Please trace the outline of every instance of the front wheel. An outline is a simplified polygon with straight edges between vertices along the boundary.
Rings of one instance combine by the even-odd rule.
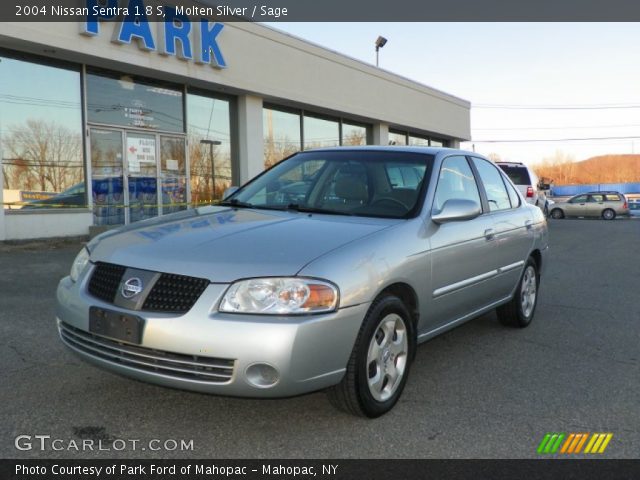
[[[523,328],[528,326],[531,322],[533,318],[537,304],[539,281],[539,274],[536,262],[530,257],[527,261],[514,295],[510,302],[497,308],[497,316],[501,323],[505,325]]]
[[[616,214],[614,210],[610,209],[605,209],[602,213],[602,218],[605,220],[614,220],[616,216]]]
[[[564,214],[562,210],[556,208],[551,211],[551,217],[554,219],[560,219],[564,218]]]
[[[416,345],[415,330],[409,313],[406,307],[398,297],[391,295],[385,295],[373,303],[363,322],[350,358],[344,378],[340,383],[328,390],[329,399],[334,406],[342,410],[355,415],[373,418],[380,416],[392,409],[398,400],[405,386]]]

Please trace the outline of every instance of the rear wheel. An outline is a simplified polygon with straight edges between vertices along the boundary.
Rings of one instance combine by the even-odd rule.
[[[530,257],[527,261],[517,288],[512,300],[508,303],[497,308],[497,316],[501,323],[505,325],[523,328],[528,326],[531,322],[533,318],[537,304],[539,280],[538,268],[536,262]]]
[[[611,220],[615,219],[616,215],[615,211],[611,209],[605,209],[602,213],[602,218],[605,220]]]
[[[347,366],[347,370],[343,379],[339,384],[329,389],[327,393],[332,404],[339,409],[355,415],[375,418],[391,410],[400,397],[406,383],[416,346],[415,330],[409,313],[406,307],[398,297],[391,295],[385,295],[374,302],[364,320]]]
[[[554,219],[560,219],[564,218],[564,214],[562,210],[557,208],[551,211],[551,217]]]

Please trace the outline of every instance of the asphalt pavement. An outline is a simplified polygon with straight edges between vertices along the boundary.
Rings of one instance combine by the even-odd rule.
[[[420,346],[405,392],[393,411],[377,420],[358,419],[334,410],[322,392],[285,400],[253,400],[217,397],[163,388],[126,379],[83,363],[58,341],[54,318],[54,295],[58,280],[67,273],[80,244],[46,242],[15,246],[0,244],[0,458],[523,458],[535,458],[537,446],[547,432],[613,432],[613,437],[602,458],[639,458],[640,447],[640,220],[618,220],[611,222],[599,220],[550,220],[551,247],[534,323],[522,331],[501,326],[492,312]],[[166,442],[169,449],[184,440],[193,450],[151,451]],[[75,451],[85,439],[103,451]],[[31,450],[16,450],[15,438],[21,434],[21,448],[32,442]],[[42,452],[36,435],[51,436]],[[52,439],[60,439],[58,451],[50,449]],[[139,441],[134,452],[131,440]]]

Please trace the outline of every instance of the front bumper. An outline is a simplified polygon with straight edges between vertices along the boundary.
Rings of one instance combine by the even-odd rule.
[[[252,397],[286,397],[322,389],[338,383],[342,378],[360,327],[369,305],[363,304],[320,315],[288,317],[224,314],[214,310],[228,285],[210,284],[191,310],[183,315],[173,315],[124,310],[86,294],[86,283],[89,275],[85,275],[77,284],[67,277],[61,280],[57,292],[57,321],[63,343],[85,360],[118,374],[165,386],[221,395]],[[130,345],[89,333],[89,310],[91,306],[137,315],[146,321],[141,345]],[[278,381],[270,387],[260,387],[250,382],[246,372],[249,367],[256,364],[267,364],[278,371]]]

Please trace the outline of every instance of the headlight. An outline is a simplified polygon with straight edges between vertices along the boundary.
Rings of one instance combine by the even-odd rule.
[[[338,303],[338,291],[335,286],[327,282],[309,278],[297,278],[259,278],[239,281],[231,285],[224,296],[219,307],[219,311],[231,313],[242,313],[280,315],[329,312],[336,310]]]
[[[70,277],[73,282],[77,282],[79,276],[87,265],[89,261],[89,253],[86,247],[79,252],[74,261],[72,265],[70,273]]]

